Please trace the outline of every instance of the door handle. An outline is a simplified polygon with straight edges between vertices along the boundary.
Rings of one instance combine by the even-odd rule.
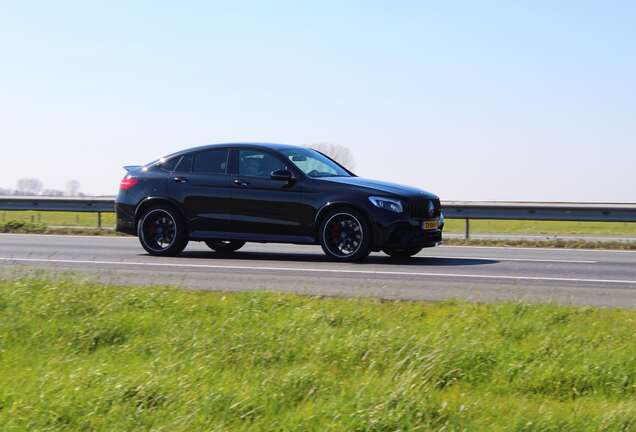
[[[239,179],[235,179],[233,182],[235,185],[242,186],[244,187],[249,185],[249,182],[244,181]]]
[[[173,178],[174,182],[179,183],[187,183],[188,181],[189,180],[185,177],[178,176]]]

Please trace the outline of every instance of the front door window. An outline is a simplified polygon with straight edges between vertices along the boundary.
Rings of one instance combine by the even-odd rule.
[[[239,176],[262,178],[270,178],[272,172],[278,170],[287,169],[282,161],[271,154],[259,151],[249,150],[239,150],[238,155],[238,170]]]

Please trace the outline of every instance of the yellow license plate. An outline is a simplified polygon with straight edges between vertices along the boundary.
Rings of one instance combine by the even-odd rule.
[[[439,222],[436,218],[435,220],[431,220],[425,221],[422,223],[422,228],[425,230],[431,230],[438,229],[439,225]]]

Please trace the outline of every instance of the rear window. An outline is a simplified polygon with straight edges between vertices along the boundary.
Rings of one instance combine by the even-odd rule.
[[[196,154],[195,153],[193,167],[192,171],[197,173],[220,174],[225,174],[227,169],[229,149],[219,149],[217,150],[209,150],[200,152]]]
[[[183,156],[181,160],[178,164],[175,170],[176,172],[181,173],[188,173],[192,171],[192,168],[193,158],[192,154],[187,154]]]
[[[155,169],[167,172],[173,172],[181,159],[181,155],[167,159],[162,159],[157,162],[153,165],[152,164],[152,169]]]

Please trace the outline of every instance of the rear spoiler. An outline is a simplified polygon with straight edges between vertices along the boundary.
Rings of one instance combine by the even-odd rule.
[[[129,173],[136,171],[144,167],[141,166],[131,165],[129,166],[124,166],[123,168]]]

